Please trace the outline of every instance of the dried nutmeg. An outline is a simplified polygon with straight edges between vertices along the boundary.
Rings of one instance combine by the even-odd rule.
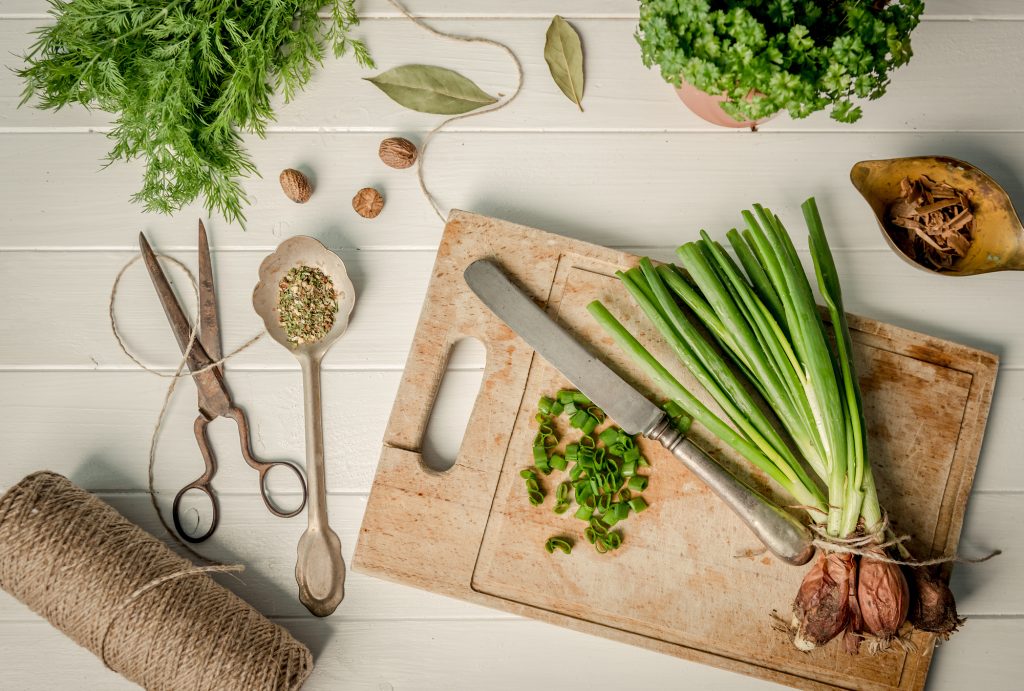
[[[307,177],[302,172],[289,168],[282,171],[279,177],[279,181],[283,191],[288,198],[297,203],[306,203],[312,195],[313,189]]]
[[[387,166],[397,169],[403,169],[411,167],[416,161],[418,154],[416,146],[410,141],[404,138],[398,137],[386,138],[380,143],[379,150],[379,157]]]
[[[378,216],[383,208],[384,204],[384,198],[376,189],[367,187],[362,189],[357,192],[352,201],[353,209],[361,216],[372,219]]]

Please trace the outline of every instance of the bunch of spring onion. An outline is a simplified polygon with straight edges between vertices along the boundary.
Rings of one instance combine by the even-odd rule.
[[[696,421],[770,477],[801,506],[824,539],[838,545],[852,539],[860,545],[860,556],[843,551],[823,550],[805,578],[794,603],[793,641],[804,650],[823,645],[843,632],[848,651],[856,652],[863,637],[884,645],[894,638],[907,619],[910,600],[907,582],[899,566],[863,553],[881,556],[885,527],[867,452],[863,408],[838,277],[813,197],[803,204],[815,274],[829,317],[823,320],[794,245],[778,217],[759,205],[743,213],[746,229],[726,234],[735,257],[706,233],[676,250],[682,267],[640,261],[639,267],[617,274],[634,300],[685,366],[728,416],[732,427],[696,398],[598,301],[588,307],[597,320],[656,383]],[[940,590],[943,611],[917,612],[923,599],[915,604],[916,625],[948,634],[959,622],[944,583],[931,577],[925,586]],[[765,414],[761,398],[775,415]]]

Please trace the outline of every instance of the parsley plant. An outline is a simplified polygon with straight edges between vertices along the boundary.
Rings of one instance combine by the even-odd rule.
[[[722,107],[737,120],[757,120],[785,109],[796,119],[831,106],[831,117],[840,122],[853,122],[861,118],[861,109],[852,98],[876,99],[885,93],[891,70],[907,63],[912,55],[909,35],[919,22],[923,0],[704,0],[641,0],[639,29],[636,33],[645,66],[658,65],[665,80],[679,87],[681,79],[710,94],[726,94],[730,99]]]

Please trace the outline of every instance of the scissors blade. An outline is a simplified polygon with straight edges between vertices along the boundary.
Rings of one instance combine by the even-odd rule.
[[[144,235],[140,232],[139,243],[144,262],[149,272],[155,288],[180,349],[184,353],[188,345],[191,332],[191,325],[186,315],[182,309],[152,249]],[[195,343],[189,352],[188,365],[191,371],[196,371],[208,365],[212,362],[200,343]]]
[[[188,352],[187,363],[196,383],[199,394],[199,407],[204,416],[209,419],[222,415],[231,408],[231,400],[221,374],[215,369],[200,371],[213,363],[198,339]],[[139,242],[142,255],[164,310],[180,348],[184,354],[188,346],[191,333],[191,325],[175,295],[153,251],[144,235],[140,233]]]
[[[214,282],[211,258],[206,229],[203,222],[199,219],[198,228],[199,305],[199,340],[207,354],[213,362],[222,359],[222,352]],[[217,366],[217,371],[223,373],[222,366]]]

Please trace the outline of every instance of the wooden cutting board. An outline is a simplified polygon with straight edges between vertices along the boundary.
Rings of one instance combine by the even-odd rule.
[[[356,549],[354,567],[361,572],[737,672],[806,689],[923,689],[932,656],[934,636],[918,633],[912,638],[916,650],[850,657],[833,644],[807,654],[798,652],[773,626],[773,610],[788,620],[792,601],[806,568],[787,566],[766,554],[750,555],[760,544],[716,497],[656,443],[640,442],[650,462],[649,509],[626,520],[622,549],[600,556],[582,538],[582,521],[550,511],[555,474],[543,480],[550,497],[542,508],[528,505],[519,471],[531,464],[536,400],[569,384],[478,300],[462,279],[463,269],[476,258],[491,257],[597,354],[655,400],[661,400],[650,383],[634,369],[584,309],[592,299],[601,299],[664,364],[677,362],[614,279],[614,270],[636,263],[632,255],[478,215],[454,211],[442,238],[412,348],[385,435],[383,448]],[[850,320],[870,436],[870,453],[883,504],[899,530],[915,536],[914,550],[921,556],[955,551],[975,471],[999,361],[995,355],[852,315]],[[487,349],[483,380],[455,464],[443,473],[427,469],[421,455],[423,435],[453,344],[466,337],[478,338]],[[692,437],[740,475],[771,493],[765,479],[695,424]],[[546,553],[544,541],[555,533],[578,536],[572,555]],[[672,367],[679,380],[710,403],[697,383],[679,366]]]

